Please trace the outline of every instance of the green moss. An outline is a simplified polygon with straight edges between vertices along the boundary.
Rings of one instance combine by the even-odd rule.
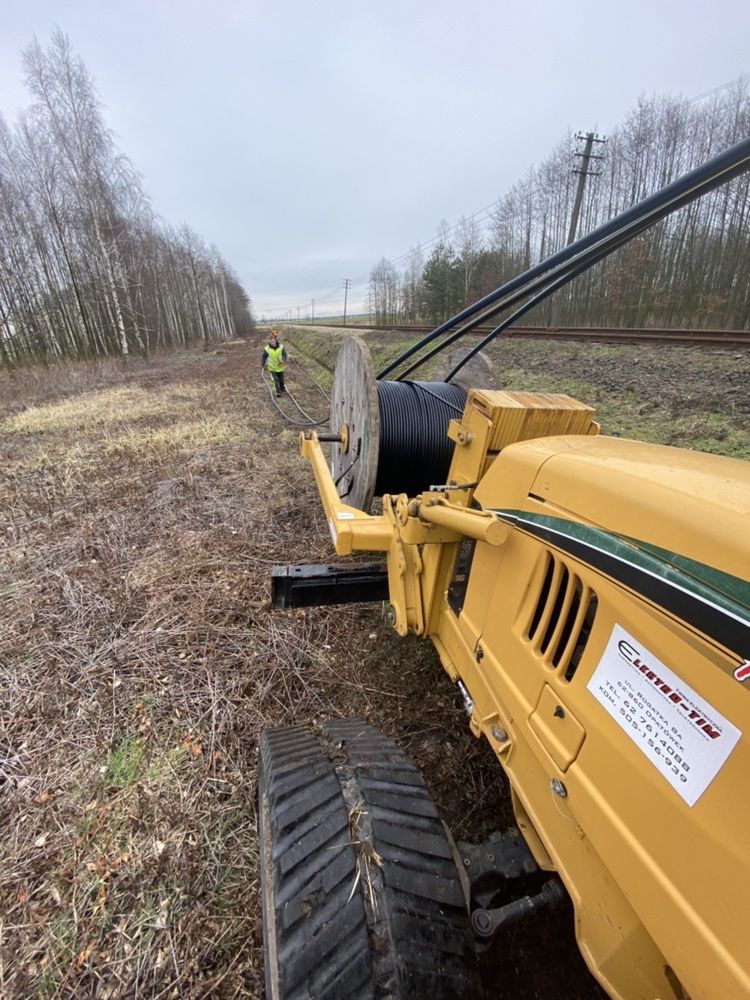
[[[108,755],[104,775],[105,781],[109,784],[125,788],[135,783],[140,775],[144,760],[145,752],[143,745],[140,740],[127,737],[115,748]]]

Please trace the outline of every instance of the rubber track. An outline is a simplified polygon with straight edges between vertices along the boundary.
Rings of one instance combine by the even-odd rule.
[[[467,926],[465,902],[452,853],[441,819],[418,770],[406,753],[377,730],[357,719],[329,723],[322,728],[330,740],[342,746],[370,820],[372,846],[383,861],[381,890],[377,895],[378,914],[374,916],[373,933],[390,946],[374,948],[374,961],[381,976],[397,997],[476,997],[481,994],[473,969],[473,957]]]
[[[313,998],[317,1000],[426,998],[438,1000],[480,996],[463,895],[444,827],[415,765],[393,742],[359,719],[325,723],[316,737],[304,728],[265,731],[260,745],[269,804],[279,972],[280,999]]]
[[[371,971],[366,917],[362,900],[356,895],[346,905],[356,874],[356,861],[350,838],[348,816],[332,763],[322,755],[318,742],[303,727],[264,732],[261,747],[269,809],[273,888],[275,900],[279,987],[283,999],[318,997],[322,1000],[336,1000],[345,996],[371,997]]]

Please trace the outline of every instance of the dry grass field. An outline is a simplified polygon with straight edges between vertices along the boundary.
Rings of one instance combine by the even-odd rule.
[[[262,997],[255,807],[255,752],[261,727],[357,713],[387,731],[417,760],[445,817],[460,838],[478,838],[510,821],[503,785],[489,754],[469,736],[460,702],[426,644],[394,636],[376,605],[271,614],[270,571],[275,563],[328,560],[331,547],[311,476],[297,455],[297,431],[284,425],[258,380],[258,346],[237,343],[212,352],[196,350],[153,358],[0,375],[0,996],[12,998]],[[598,406],[606,430],[750,457],[749,359],[727,353],[566,345],[506,341],[492,353],[505,385],[571,392]],[[555,966],[555,996],[600,997],[557,915],[533,931],[513,927],[484,971],[496,997],[549,996],[549,966]],[[295,385],[295,363],[324,379],[335,354],[336,338],[305,331],[286,340],[294,358],[287,381]],[[393,353],[394,345],[372,339],[376,359]]]

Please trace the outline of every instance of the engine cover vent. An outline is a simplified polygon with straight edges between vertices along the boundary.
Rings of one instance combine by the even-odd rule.
[[[525,636],[533,645],[535,653],[542,658],[549,668],[558,670],[566,681],[570,681],[574,675],[586,646],[595,617],[597,606],[597,597],[593,590],[558,556],[548,550],[541,589]]]

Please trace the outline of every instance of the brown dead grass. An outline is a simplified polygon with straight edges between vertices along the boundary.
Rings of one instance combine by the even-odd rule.
[[[258,997],[262,995],[255,806],[256,747],[261,727],[359,713],[398,738],[424,768],[447,817],[464,837],[500,809],[495,772],[466,730],[463,713],[425,644],[399,641],[385,626],[378,607],[269,613],[270,569],[277,562],[329,559],[329,539],[309,474],[296,455],[296,433],[285,430],[258,387],[256,350],[237,344],[218,354],[191,351],[145,363],[100,365],[0,376],[0,623],[0,995],[10,997]],[[425,705],[426,688],[436,695]]]
[[[277,562],[328,561],[330,543],[310,474],[297,456],[297,431],[285,427],[259,382],[256,346],[235,344],[214,352],[188,351],[144,361],[102,362],[0,376],[0,997],[260,997],[262,993],[255,802],[256,749],[260,728],[356,714],[381,727],[413,755],[457,838],[477,839],[511,820],[500,776],[490,754],[468,734],[460,704],[427,644],[397,638],[373,606],[270,614],[270,568]],[[748,455],[747,357],[598,346],[506,342],[495,353],[505,385],[571,392],[599,406],[611,430],[643,429],[653,439],[688,436],[684,443]],[[568,913],[514,928],[501,940],[502,959],[485,970],[494,997],[549,995],[601,996],[576,953]],[[310,351],[309,370],[322,379],[335,351],[331,337],[319,346],[306,331],[295,352]],[[312,391],[303,404],[319,414],[321,401]],[[382,358],[393,355],[394,344],[374,343]]]

